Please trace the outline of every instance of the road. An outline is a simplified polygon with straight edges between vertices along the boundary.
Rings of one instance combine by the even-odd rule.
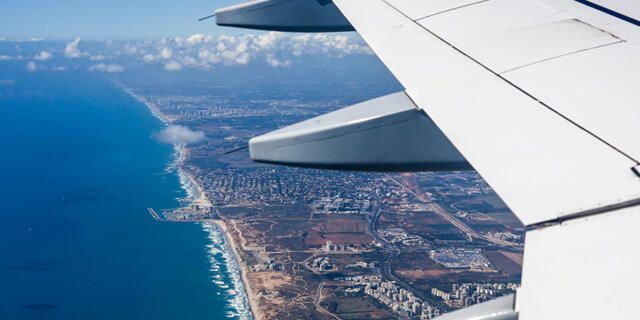
[[[375,201],[375,206],[372,210],[374,214],[369,220],[368,225],[368,232],[376,241],[381,243],[388,254],[387,258],[383,261],[380,261],[382,274],[384,278],[395,282],[406,290],[413,293],[416,296],[420,298],[424,301],[430,301],[422,293],[396,277],[392,274],[390,265],[393,259],[399,255],[401,251],[394,245],[379,235],[375,230],[375,226],[382,211],[379,205],[380,201]]]
[[[426,205],[430,210],[434,212],[447,221],[456,227],[465,234],[470,242],[473,241],[473,237],[480,238],[484,237],[474,231],[468,226],[459,220],[436,203],[427,203]]]
[[[390,175],[385,175],[403,189],[411,194],[417,199],[431,208],[431,210],[450,223],[456,227],[462,232],[466,235],[469,241],[473,241],[473,237],[482,238],[482,237],[461,221],[438,205],[439,204],[432,203],[427,199],[424,198],[424,195],[419,194],[394,177]]]
[[[385,175],[398,185],[414,196],[431,210],[460,230],[467,238],[471,242],[475,236],[475,238],[481,239],[500,246],[512,246],[512,244],[510,243],[482,235],[476,232],[463,222],[447,211],[438,204],[432,202],[428,199],[425,199],[423,195],[417,193],[397,179],[390,175]]]
[[[324,287],[325,281],[322,281],[318,287],[317,292],[317,294],[314,300],[314,303],[317,310],[322,313],[332,317],[337,320],[342,320],[341,318],[320,306],[320,302],[322,298],[322,291]]]

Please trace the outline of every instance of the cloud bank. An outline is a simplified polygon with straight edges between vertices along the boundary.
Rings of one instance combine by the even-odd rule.
[[[177,71],[187,68],[209,69],[218,64],[225,65],[246,65],[254,61],[263,61],[273,67],[288,67],[293,64],[296,56],[319,54],[329,57],[341,58],[347,55],[364,54],[373,54],[367,45],[360,38],[341,35],[313,34],[293,35],[277,32],[271,32],[259,35],[250,34],[230,36],[223,35],[218,37],[201,34],[195,34],[185,39],[180,37],[166,38],[156,42],[145,41],[140,43],[128,44],[128,52],[135,52],[139,59],[147,63],[161,63],[166,71]]]
[[[163,142],[168,143],[195,143],[204,140],[205,136],[204,132],[200,131],[193,131],[185,126],[175,125],[170,125],[161,131],[155,134],[154,133],[154,137]]]
[[[204,34],[195,34],[186,38],[178,37],[164,38],[160,40],[128,41],[94,41],[84,42],[80,36],[64,44],[60,47],[42,51],[42,46],[36,47],[28,53],[23,51],[26,44],[16,45],[14,52],[0,52],[0,60],[32,60],[34,64],[28,63],[27,70],[53,70],[57,71],[82,69],[112,73],[125,71],[124,65],[134,70],[138,66],[145,65],[169,72],[177,72],[190,69],[208,70],[223,66],[242,66],[252,64],[261,64],[276,68],[287,68],[303,61],[303,56],[319,55],[324,58],[337,59],[350,55],[369,55],[373,53],[360,37],[337,34],[289,34],[278,32],[270,32],[261,34],[253,34],[212,36]]]

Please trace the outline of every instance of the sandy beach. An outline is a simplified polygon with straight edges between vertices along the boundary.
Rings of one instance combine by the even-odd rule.
[[[249,305],[253,318],[257,320],[263,320],[264,316],[258,307],[258,301],[255,293],[251,287],[248,278],[248,270],[244,261],[238,252],[238,245],[233,237],[230,233],[224,221],[220,219],[209,219],[204,222],[212,223],[216,225],[223,231],[226,241],[229,245],[240,271],[240,275],[246,291]],[[183,161],[189,157],[189,152],[184,143],[180,145],[182,156],[181,162],[179,161],[177,169],[179,173],[184,175],[189,181],[188,183],[193,186],[197,194],[191,199],[189,199],[190,202],[204,208],[213,207],[211,201],[207,198],[206,193],[200,184],[196,180],[193,175],[183,168]],[[137,100],[145,104],[154,116],[161,120],[165,124],[169,124],[175,120],[168,117],[159,110],[156,105],[152,103],[145,98],[136,94],[130,89],[118,84],[123,90],[132,96]]]
[[[254,319],[259,320],[265,319],[262,313],[258,308],[258,300],[255,293],[251,287],[248,277],[248,270],[244,261],[238,252],[238,246],[242,244],[236,244],[235,238],[230,233],[225,222],[221,219],[209,219],[204,222],[212,223],[218,226],[224,233],[226,242],[228,243],[238,266],[239,266],[241,278],[245,288],[250,309]],[[202,187],[195,179],[192,174],[180,168],[190,182],[198,192],[194,199],[189,201],[202,207],[212,207],[211,201],[207,197]],[[183,150],[185,157],[188,157],[188,151],[183,145]]]
[[[169,117],[161,112],[160,111],[155,104],[149,101],[145,97],[135,94],[132,89],[127,88],[121,84],[116,83],[120,88],[140,102],[146,105],[149,110],[151,111],[152,115],[156,117],[160,120],[165,124],[168,124],[176,120],[170,117]]]
[[[240,269],[241,278],[244,285],[252,315],[257,320],[261,320],[265,318],[258,308],[258,300],[255,293],[251,287],[248,277],[248,270],[244,261],[238,252],[238,247],[242,244],[237,244],[234,238],[230,233],[225,222],[221,219],[209,219],[205,221],[207,222],[215,224],[224,232],[226,242],[227,242]],[[197,191],[197,195],[191,202],[202,207],[211,207],[212,205],[202,187],[189,172],[181,169],[186,176]],[[188,151],[183,145],[183,150],[185,157],[188,157]]]
[[[249,284],[250,284],[248,277],[248,271],[247,267],[245,263],[241,257],[238,252],[238,245],[235,241],[233,236],[229,232],[227,227],[224,221],[220,219],[211,219],[206,221],[217,225],[221,229],[222,229],[225,235],[225,238],[231,249],[240,269],[241,277],[246,289],[247,295],[248,300],[251,311],[253,315],[256,320],[264,320],[264,315],[258,307],[258,298],[253,290]]]
[[[190,202],[204,208],[208,208],[212,207],[211,201],[207,198],[205,193],[202,187],[189,172],[181,168],[178,169],[188,178],[191,185],[195,187],[197,194],[193,199],[189,199]],[[186,157],[188,157],[188,153],[187,149],[183,146],[182,149]]]

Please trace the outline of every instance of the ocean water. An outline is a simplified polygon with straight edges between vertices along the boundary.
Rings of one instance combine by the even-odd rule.
[[[153,133],[161,130],[163,124],[151,115],[148,109],[104,77],[94,73],[70,71],[60,73],[43,71],[28,73],[21,67],[0,69],[0,216],[0,319],[221,319],[250,317],[235,265],[227,250],[221,232],[213,226],[193,223],[167,223],[153,220],[146,208],[170,208],[178,205],[176,198],[187,196],[175,171],[165,170],[175,158],[174,146],[159,143],[152,138]]]

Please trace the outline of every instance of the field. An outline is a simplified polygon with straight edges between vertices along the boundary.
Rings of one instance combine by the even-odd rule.
[[[522,255],[517,253],[506,252],[500,251],[482,251],[497,269],[506,274],[513,275],[518,275],[522,272],[521,260]],[[518,255],[520,260],[520,264],[514,261],[518,259]]]
[[[395,319],[395,317],[388,311],[380,306],[375,302],[366,298],[357,296],[331,296],[324,299],[320,304],[324,308],[344,319]]]
[[[326,226],[326,233],[362,233],[366,232],[367,223],[365,219],[361,216],[343,216],[341,215],[337,217],[331,217],[327,219]]]
[[[390,214],[381,216],[380,221],[377,226],[378,229],[397,228],[401,228],[406,230],[411,233],[416,234],[428,240],[455,240],[453,241],[465,240],[466,238],[457,228],[432,211],[416,211],[406,215]]]

